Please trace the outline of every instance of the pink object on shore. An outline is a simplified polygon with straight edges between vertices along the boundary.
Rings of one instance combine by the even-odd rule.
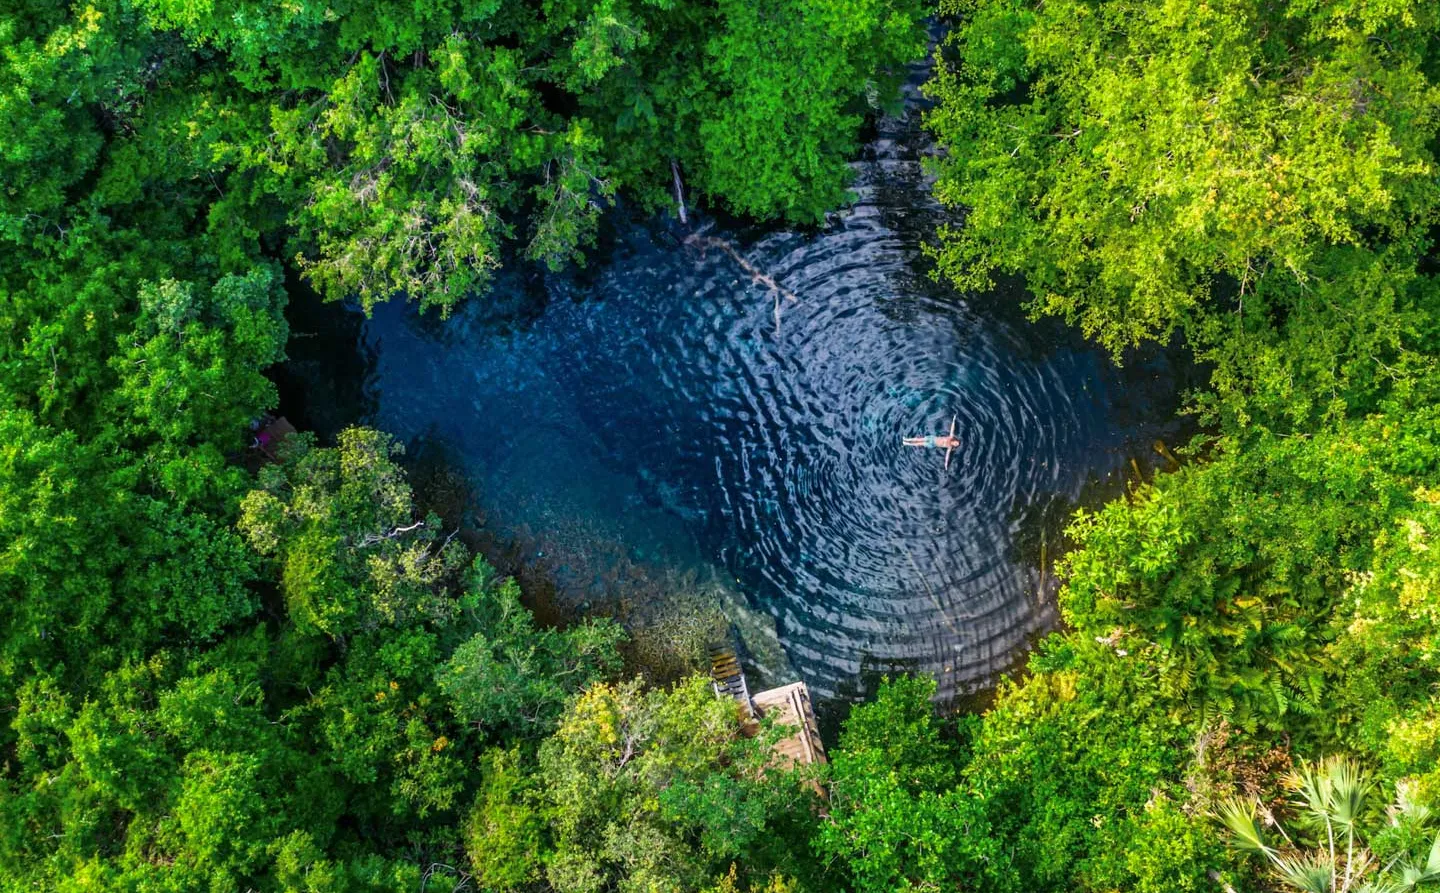
[[[259,432],[256,438],[256,446],[268,459],[275,460],[278,448],[289,435],[297,433],[297,429],[284,417],[280,416],[271,421],[268,425]]]

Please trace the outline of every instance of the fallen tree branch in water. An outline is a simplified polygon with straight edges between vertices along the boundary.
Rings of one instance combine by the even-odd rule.
[[[779,335],[781,318],[781,296],[793,302],[798,302],[798,298],[794,293],[782,286],[771,276],[766,274],[743,256],[729,241],[715,237],[697,233],[689,236],[684,240],[684,244],[698,246],[703,251],[711,247],[717,248],[726,254],[751,276],[753,282],[764,286],[769,289],[774,297],[774,315],[776,323],[776,334]]]

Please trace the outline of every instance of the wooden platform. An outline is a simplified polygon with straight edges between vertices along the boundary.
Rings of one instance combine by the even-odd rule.
[[[298,431],[283,415],[272,419],[259,431],[255,439],[255,445],[266,458],[272,461],[277,459],[279,449],[285,439]]]
[[[786,765],[823,763],[827,761],[818,730],[808,689],[803,681],[758,693],[751,701],[757,717],[773,717],[777,726],[794,728],[794,732],[776,743],[774,749],[778,762]]]
[[[759,732],[759,721],[770,716],[778,728],[794,730],[774,744],[775,763],[782,766],[807,765],[827,762],[807,686],[802,681],[765,691],[751,697],[738,656],[728,643],[716,643],[710,649],[712,683],[717,696],[734,700],[737,704],[745,734],[753,736]]]

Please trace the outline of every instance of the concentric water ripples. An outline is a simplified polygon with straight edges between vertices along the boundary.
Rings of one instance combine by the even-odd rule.
[[[753,605],[772,614],[791,663],[820,694],[843,693],[866,668],[928,670],[952,693],[991,679],[1054,613],[1037,594],[1037,569],[1016,551],[1020,519],[1035,507],[1076,498],[1087,478],[1114,469],[1127,433],[1109,427],[1098,358],[1088,352],[1034,343],[1034,334],[992,319],[928,282],[919,254],[928,203],[917,160],[884,132],[859,172],[860,202],[819,234],[775,233],[747,245],[718,230],[706,230],[795,296],[775,308],[776,295],[717,245],[686,245],[642,225],[627,231],[614,255],[584,289],[558,287],[546,312],[520,335],[498,336],[462,314],[439,339],[387,309],[368,327],[379,352],[377,421],[404,436],[439,432],[483,468],[515,450],[553,450],[557,462],[571,462],[579,428],[607,470],[639,479],[736,579]],[[902,447],[904,435],[945,433],[953,417],[961,443],[946,472],[941,450]]]
[[[1020,510],[1051,493],[1072,496],[1081,480],[1069,461],[1097,415],[1095,406],[1076,409],[1064,369],[1031,360],[993,322],[914,290],[913,250],[867,227],[842,226],[815,238],[778,237],[754,246],[746,254],[799,297],[783,307],[778,333],[758,289],[735,290],[734,277],[721,266],[695,284],[695,314],[704,318],[713,352],[698,365],[682,330],[653,343],[676,348],[659,362],[687,379],[698,430],[716,432],[711,486],[722,495],[717,519],[723,555],[776,617],[791,660],[820,691],[834,692],[854,680],[865,665],[934,671],[949,688],[987,679],[1011,660],[1015,648],[1049,619],[1034,594],[1035,574],[1015,559],[1012,536]],[[944,433],[953,417],[961,442],[946,473],[941,451],[902,447],[903,435]],[[718,384],[696,393],[696,382]]]

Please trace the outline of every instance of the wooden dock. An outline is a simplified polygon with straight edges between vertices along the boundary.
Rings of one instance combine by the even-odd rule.
[[[792,733],[779,740],[774,747],[778,763],[785,766],[814,764],[827,762],[808,689],[804,682],[794,683],[762,692],[754,696],[753,703],[757,719],[772,717],[776,725],[793,729]]]
[[[710,649],[712,683],[717,696],[734,699],[740,707],[744,728],[750,736],[758,733],[761,721],[769,716],[778,727],[793,730],[774,745],[775,763],[783,766],[808,765],[827,762],[808,690],[804,682],[797,682],[762,692],[752,697],[737,655],[729,646],[715,646]]]

